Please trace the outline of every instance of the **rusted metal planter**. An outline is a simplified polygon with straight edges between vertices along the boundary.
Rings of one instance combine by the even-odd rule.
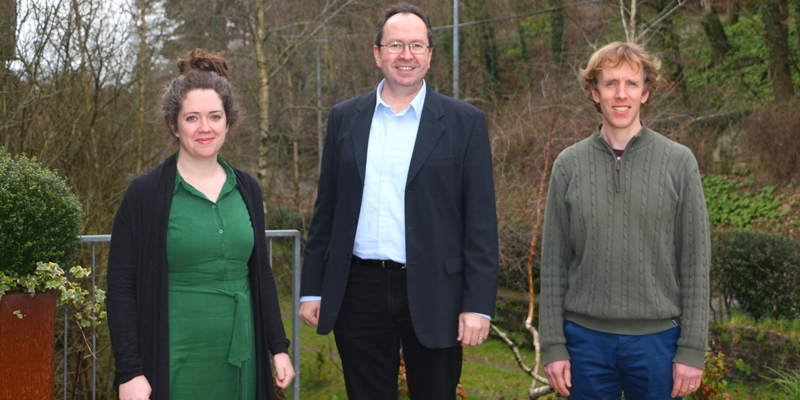
[[[0,298],[0,399],[53,400],[54,368],[54,346],[55,296],[49,293],[41,293],[34,296],[24,293],[7,293]],[[22,319],[13,313],[17,309],[23,315]]]

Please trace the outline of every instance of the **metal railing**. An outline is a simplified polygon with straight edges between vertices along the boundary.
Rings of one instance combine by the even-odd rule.
[[[299,400],[300,396],[300,324],[298,312],[299,308],[300,276],[300,249],[301,245],[300,232],[296,230],[265,230],[269,246],[269,260],[271,267],[273,263],[273,239],[281,237],[294,237],[292,254],[292,360],[295,372],[295,376],[292,386],[292,400]],[[92,262],[91,277],[92,287],[96,287],[96,249],[97,243],[107,243],[111,241],[111,235],[84,235],[79,237],[81,243],[91,243]],[[67,366],[68,354],[68,311],[65,307],[63,329],[64,341],[63,360],[64,366],[63,370],[64,400],[66,400],[68,395],[67,384],[68,370]],[[91,342],[92,350],[92,399],[96,400],[97,390],[97,339],[93,333]],[[92,291],[92,300],[94,303],[94,291]]]

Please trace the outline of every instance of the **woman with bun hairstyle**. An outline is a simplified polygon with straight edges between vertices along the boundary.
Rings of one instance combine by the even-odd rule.
[[[178,151],[157,167],[138,176],[131,183],[115,216],[108,267],[108,320],[116,366],[114,385],[121,400],[211,399],[274,400],[270,353],[275,371],[274,384],[285,389],[295,375],[287,350],[289,345],[282,322],[275,283],[268,260],[261,190],[252,176],[229,165],[219,154],[230,128],[234,125],[240,115],[227,74],[227,62],[220,56],[195,49],[177,63],[181,74],[172,81],[163,95],[161,109],[166,125],[179,144]]]

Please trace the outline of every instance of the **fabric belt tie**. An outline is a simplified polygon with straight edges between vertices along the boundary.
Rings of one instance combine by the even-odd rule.
[[[250,302],[249,285],[248,281],[241,291],[232,292],[219,289],[209,288],[179,287],[171,287],[169,291],[175,291],[193,293],[204,293],[221,295],[232,297],[236,303],[234,313],[234,321],[228,361],[237,367],[242,368],[243,362],[250,359],[251,355],[249,349],[248,344],[252,342],[254,333],[252,328],[247,325],[247,309],[246,305]]]
[[[246,326],[245,323],[248,319],[246,314],[247,310],[246,305],[251,301],[248,293],[244,292],[235,292],[233,296],[236,303],[234,326],[232,336],[229,357],[228,361],[239,368],[241,368],[244,361],[248,360],[251,356],[248,345],[252,341],[253,333],[249,326]]]

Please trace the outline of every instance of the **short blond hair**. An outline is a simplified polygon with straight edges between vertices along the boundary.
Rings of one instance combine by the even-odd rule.
[[[625,62],[638,69],[644,68],[644,92],[652,94],[662,81],[659,72],[661,65],[660,60],[648,52],[641,46],[635,43],[613,42],[597,50],[590,58],[587,67],[579,70],[579,79],[589,99],[600,113],[600,105],[594,99],[591,92],[593,87],[596,91],[598,87],[597,76],[602,70],[608,68],[613,68]]]

